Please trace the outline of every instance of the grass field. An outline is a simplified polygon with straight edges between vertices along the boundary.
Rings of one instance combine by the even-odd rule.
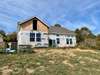
[[[72,49],[37,49],[39,50],[35,50],[35,53],[29,54],[0,54],[0,75],[100,75],[100,51],[98,50],[88,50]]]

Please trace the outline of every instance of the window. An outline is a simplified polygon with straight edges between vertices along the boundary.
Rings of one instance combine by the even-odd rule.
[[[70,44],[72,44],[72,39],[70,39]]]
[[[55,35],[58,36],[59,36],[59,34]]]
[[[30,33],[30,41],[33,42],[35,41],[35,33]]]
[[[69,39],[66,39],[66,44],[69,44]]]
[[[61,43],[60,42],[60,39],[58,37],[57,39],[57,44]]]
[[[41,35],[42,34],[38,33],[36,35],[36,40],[37,42],[41,42]]]
[[[37,30],[37,20],[33,20],[33,30]]]

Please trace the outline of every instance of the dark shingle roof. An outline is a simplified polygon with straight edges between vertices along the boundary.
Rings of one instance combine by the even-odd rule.
[[[49,34],[59,34],[70,35],[74,35],[76,34],[72,31],[70,31],[70,30],[63,27],[55,26],[51,26],[49,29]]]

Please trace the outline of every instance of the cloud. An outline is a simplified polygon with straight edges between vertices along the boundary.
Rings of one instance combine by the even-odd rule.
[[[98,22],[100,19],[98,17],[100,17],[100,14],[99,16],[96,14],[99,14],[100,12],[97,12],[100,10],[99,6],[100,8],[100,1],[92,0],[83,0],[85,1],[79,0],[19,0],[21,1],[17,0],[2,0],[4,1],[0,1],[0,27],[2,27],[2,29],[6,30],[6,32],[11,32],[16,30],[17,23],[18,21],[26,19],[33,16],[37,16],[38,17],[49,25],[54,25],[55,23],[59,23],[68,28],[72,29],[76,29],[78,27],[87,26],[91,28],[93,32],[97,33],[100,32],[99,25],[98,27],[99,22]],[[6,29],[4,28],[3,27],[6,27]]]

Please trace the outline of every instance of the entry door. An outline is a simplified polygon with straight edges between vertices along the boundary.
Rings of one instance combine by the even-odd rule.
[[[55,47],[56,45],[56,44],[55,40],[53,40],[49,39],[49,46],[51,47]]]
[[[56,41],[54,40],[52,40],[52,47],[56,47]]]

